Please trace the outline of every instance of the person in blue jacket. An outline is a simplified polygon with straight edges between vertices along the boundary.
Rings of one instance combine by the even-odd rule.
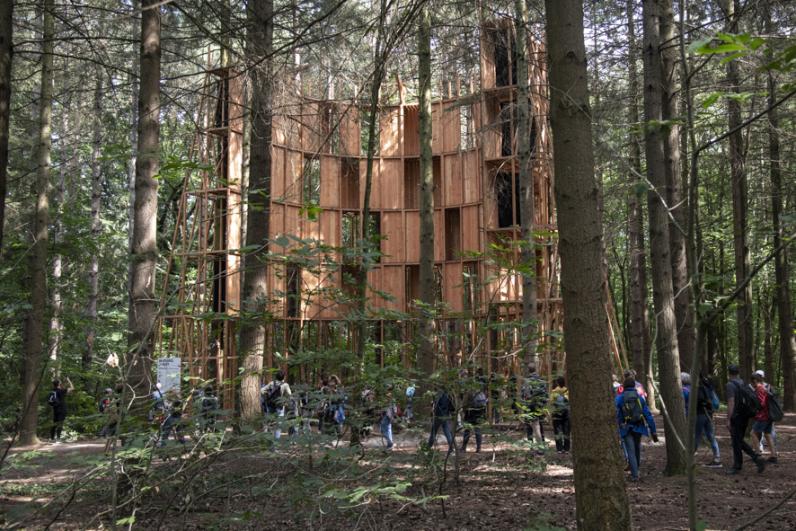
[[[624,382],[624,391],[615,398],[616,411],[619,433],[622,440],[631,473],[632,481],[638,481],[641,456],[641,437],[645,435],[651,437],[653,441],[657,442],[657,436],[655,422],[644,398],[640,396],[635,387],[635,381],[631,378]]]

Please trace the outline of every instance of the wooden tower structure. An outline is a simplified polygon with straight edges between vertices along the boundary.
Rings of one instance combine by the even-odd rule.
[[[352,258],[363,221],[379,236],[380,256],[368,274],[368,317],[374,343],[412,344],[419,279],[419,120],[417,104],[382,105],[379,114],[379,151],[374,163],[369,220],[362,220],[366,159],[361,124],[365,111],[356,102],[288,96],[291,100],[278,103],[273,125],[269,266],[269,311],[267,364],[283,364],[300,349],[322,350],[332,345],[351,344],[356,329],[350,318],[356,265]],[[481,30],[480,79],[475,90],[465,95],[455,93],[432,103],[436,294],[443,310],[437,323],[439,363],[454,366],[471,359],[490,372],[516,372],[520,345],[522,284],[519,263],[520,211],[515,116],[517,92],[513,58],[516,42],[510,19],[486,24]],[[179,269],[176,310],[166,317],[168,338],[161,343],[182,356],[195,376],[222,380],[237,374],[238,361],[235,355],[235,317],[240,304],[240,257],[242,217],[240,197],[241,128],[240,81],[229,69],[222,69],[212,84],[213,119],[203,134],[205,157],[213,166],[185,185],[172,267]],[[542,369],[549,373],[561,370],[562,356],[557,338],[561,327],[561,303],[558,293],[558,267],[545,51],[536,41],[529,51],[531,96],[537,293]],[[406,365],[412,365],[411,350],[404,347],[401,355]],[[301,370],[296,378],[311,378]]]

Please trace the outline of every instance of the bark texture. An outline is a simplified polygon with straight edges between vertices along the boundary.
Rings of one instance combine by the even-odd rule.
[[[667,455],[666,474],[684,474],[686,470],[686,452],[678,445],[677,436],[683,441],[686,430],[684,403],[680,381],[680,365],[672,277],[672,269],[668,211],[665,204],[666,176],[666,164],[664,154],[664,138],[666,131],[660,124],[662,119],[663,75],[660,53],[660,23],[662,9],[660,0],[643,0],[644,51],[644,78],[645,146],[648,179],[652,188],[647,193],[652,272],[653,298],[657,327],[656,347],[659,367],[661,397],[666,414],[664,418]]]
[[[256,0],[247,4],[249,25],[248,36],[249,58],[266,58],[263,62],[251,69],[252,91],[249,181],[246,238],[246,247],[257,250],[246,254],[242,295],[244,314],[241,324],[239,352],[242,357],[244,370],[241,385],[241,417],[249,421],[260,415],[259,389],[266,343],[265,314],[267,302],[267,261],[270,210],[272,125],[273,107],[272,62],[270,58],[273,50],[273,0]]]
[[[748,228],[747,210],[748,206],[748,188],[745,167],[744,140],[740,128],[728,137],[733,213],[734,262],[736,285],[740,285],[747,277],[751,268],[747,236]],[[736,312],[739,364],[742,378],[747,381],[753,372],[754,326],[753,317],[752,284],[750,281],[736,301]],[[740,78],[738,62],[734,60],[726,64],[726,79],[728,92],[740,93]],[[742,122],[740,101],[734,98],[727,98],[728,130],[737,129]],[[738,29],[736,14],[739,4],[737,0],[724,0],[724,9],[728,22],[726,30],[734,34]]]
[[[517,37],[516,53],[517,85],[517,150],[521,221],[521,242],[520,255],[522,271],[522,343],[524,350],[526,365],[530,362],[537,363],[537,307],[536,260],[533,225],[535,216],[534,207],[534,187],[532,165],[532,155],[534,148],[531,144],[531,134],[532,120],[531,116],[528,59],[527,55],[530,48],[527,25],[528,21],[528,12],[526,0],[515,0],[516,33]]]
[[[629,175],[630,192],[628,196],[628,241],[630,262],[629,269],[630,284],[629,335],[629,342],[633,366],[648,392],[654,391],[649,383],[651,344],[647,306],[647,280],[643,209],[641,199],[641,149],[639,136],[633,128],[641,122],[638,104],[639,88],[637,65],[638,55],[633,0],[627,0],[627,24],[629,40],[628,48],[629,52],[628,60],[629,88],[632,99],[628,108],[628,121],[631,126],[629,166],[632,170]],[[650,406],[654,406],[654,395],[650,395]]]
[[[783,407],[790,411],[796,410],[796,340],[793,333],[794,328],[790,286],[791,277],[787,251],[782,251],[775,258],[775,276],[776,282],[774,299],[777,307],[777,332],[779,340],[779,352],[783,376]],[[784,233],[782,220],[783,204],[783,190],[781,170],[779,123],[778,109],[772,109],[768,114],[768,142],[769,174],[771,185],[773,248],[777,248],[783,243]],[[773,71],[768,71],[768,104],[771,108],[776,101],[777,86]],[[766,33],[773,34],[773,28],[771,17],[771,2],[766,2]]]
[[[102,144],[102,110],[103,87],[101,72],[98,68],[95,86],[93,108],[94,117],[91,160],[91,181],[90,228],[92,241],[96,242],[101,234],[102,169],[100,159]],[[86,313],[88,322],[86,337],[86,347],[82,359],[83,369],[87,370],[90,366],[94,357],[94,345],[96,334],[96,327],[99,290],[99,261],[97,253],[92,253],[88,271],[88,285],[89,293]]]
[[[160,2],[156,0],[142,0],[141,20],[140,77],[138,108],[138,138],[135,185],[135,196],[132,232],[130,295],[128,319],[128,382],[138,398],[148,397],[151,385],[151,370],[154,345],[154,329],[156,317],[155,277],[158,254],[157,241],[157,202],[160,147],[160,81],[161,31]]]
[[[604,281],[601,268],[593,265],[603,262],[602,223],[598,202],[599,192],[595,176],[583,30],[583,5],[573,0],[546,0],[546,11],[554,158],[555,184],[561,263],[561,288],[564,306],[564,333],[567,356],[567,378],[570,391],[576,496],[577,528],[587,530],[615,530],[630,529],[631,521],[622,468],[619,447],[616,443],[616,424],[610,383],[611,365]]]
[[[419,290],[420,300],[426,306],[422,310],[420,336],[418,340],[418,363],[421,373],[426,376],[432,374],[434,366],[433,331],[433,314],[429,313],[435,303],[434,282],[434,223],[432,135],[431,84],[431,54],[430,50],[431,22],[428,8],[424,7],[419,15],[418,40],[419,91],[420,176],[421,185],[420,200],[420,235]]]
[[[687,254],[687,238],[688,230],[687,207],[683,192],[683,184],[679,106],[678,58],[677,34],[672,0],[661,0],[661,59],[663,71],[662,78],[662,119],[668,123],[664,137],[664,151],[666,175],[666,199],[671,213],[670,226],[670,238],[673,291],[675,295],[675,312],[677,324],[678,346],[681,366],[688,367],[696,345],[696,339],[693,313],[691,307],[691,291],[689,287],[689,276]]]
[[[13,26],[13,1],[0,2],[0,252],[2,252],[4,219],[5,215],[5,203],[7,179],[9,132],[11,93],[11,80]]]
[[[24,324],[23,339],[24,362],[23,369],[23,392],[24,404],[20,436],[20,445],[37,444],[38,407],[37,392],[40,386],[43,375],[40,368],[43,355],[43,330],[47,301],[47,266],[49,211],[49,194],[52,143],[51,138],[52,120],[53,78],[54,0],[44,0],[42,12],[43,22],[41,72],[39,107],[39,130],[37,155],[36,192],[36,201],[32,217],[32,232],[33,240],[30,252],[30,309]]]

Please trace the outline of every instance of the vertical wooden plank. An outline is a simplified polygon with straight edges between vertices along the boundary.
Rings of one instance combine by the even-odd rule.
[[[381,170],[380,168],[381,160],[377,158],[373,162],[373,170],[370,201],[370,210],[381,210]],[[360,161],[360,179],[359,183],[360,203],[360,208],[364,207],[364,198],[366,183],[367,159],[363,157]]]
[[[383,109],[380,115],[380,156],[385,157],[401,156],[400,143],[400,107],[389,107]]]
[[[480,250],[480,229],[478,223],[478,206],[476,205],[462,207],[462,228],[463,232],[462,249],[464,253],[471,251],[475,252]]]
[[[452,312],[461,312],[463,309],[463,294],[462,271],[462,266],[461,262],[445,263],[443,279],[443,289],[445,300]]]
[[[462,153],[462,202],[466,204],[479,202],[480,196],[478,185],[478,178],[480,171],[480,165],[478,159],[478,152],[473,150]]]
[[[405,233],[403,225],[403,212],[383,212],[382,217],[382,235],[386,238],[382,242],[382,248],[385,255],[382,259],[384,263],[397,263],[404,262],[405,258],[403,235]]]
[[[398,311],[403,311],[405,307],[404,270],[402,266],[384,266],[382,272],[382,290],[391,296],[392,300],[385,301],[385,308]]]
[[[291,150],[286,152],[285,183],[285,190],[284,195],[285,201],[296,204],[300,204],[301,198],[301,181],[303,170],[303,154],[298,151]]]
[[[435,261],[444,261],[445,256],[444,235],[444,210],[436,209],[434,213],[434,235]]]
[[[272,149],[272,167],[271,190],[271,197],[272,201],[284,201],[285,185],[285,152],[284,148],[274,146]]]
[[[443,136],[443,152],[452,152],[458,150],[460,139],[460,122],[459,105],[448,103],[443,106],[442,118]]]
[[[419,244],[420,225],[419,212],[415,211],[408,212],[405,212],[405,257],[407,263],[419,263]]]
[[[404,200],[403,179],[403,163],[401,159],[381,159],[381,170],[379,182],[380,192],[381,196],[379,204],[381,209],[401,209]]]
[[[444,175],[445,183],[444,187],[445,193],[445,206],[457,206],[462,203],[462,187],[461,160],[458,153],[444,156]]]
[[[340,170],[340,164],[338,158],[330,156],[321,156],[321,163],[320,186],[321,187],[320,198],[320,206],[324,208],[340,208],[340,180],[339,176]]]

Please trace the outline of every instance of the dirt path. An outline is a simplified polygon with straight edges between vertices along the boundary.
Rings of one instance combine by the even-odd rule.
[[[445,487],[445,517],[438,501],[422,507],[389,501],[378,503],[382,519],[377,525],[358,522],[361,528],[398,529],[536,529],[575,528],[573,471],[570,457],[550,451],[542,458],[519,448],[508,439],[520,433],[485,435],[484,452],[462,454],[460,462],[460,483],[454,483],[452,469]],[[698,467],[699,514],[707,529],[735,529],[773,506],[796,487],[796,416],[789,415],[776,427],[780,461],[759,475],[749,462],[739,476],[725,474],[731,462],[730,440],[721,415],[715,419],[724,468]],[[46,503],[87,470],[103,462],[102,441],[87,441],[60,445],[43,445],[34,449],[16,449],[0,476],[0,524],[7,525],[21,507]],[[663,445],[644,444],[640,483],[627,483],[635,529],[684,529],[688,526],[685,478],[664,477],[665,449]],[[383,452],[378,434],[370,438],[360,467],[388,467],[395,473],[417,466],[416,442],[425,437],[421,430],[398,434],[396,450],[390,453]],[[758,529],[785,530],[796,529],[796,501],[795,497],[754,526]],[[228,477],[243,476],[274,464],[262,455],[236,456],[223,464],[222,471]],[[205,513],[199,510],[184,516],[178,528],[228,527],[219,520],[218,509],[208,506]],[[304,527],[301,514],[291,514],[280,501],[256,499],[265,513],[286,515],[278,521],[280,529]],[[83,499],[75,502],[64,515],[58,528],[81,528],[81,513],[96,514],[97,500]],[[356,523],[342,519],[326,519],[320,527],[327,529],[351,529]],[[255,520],[228,528],[269,529],[277,520]],[[703,446],[697,458],[701,464],[710,459],[709,449]],[[446,443],[440,436],[437,448],[441,455]]]

